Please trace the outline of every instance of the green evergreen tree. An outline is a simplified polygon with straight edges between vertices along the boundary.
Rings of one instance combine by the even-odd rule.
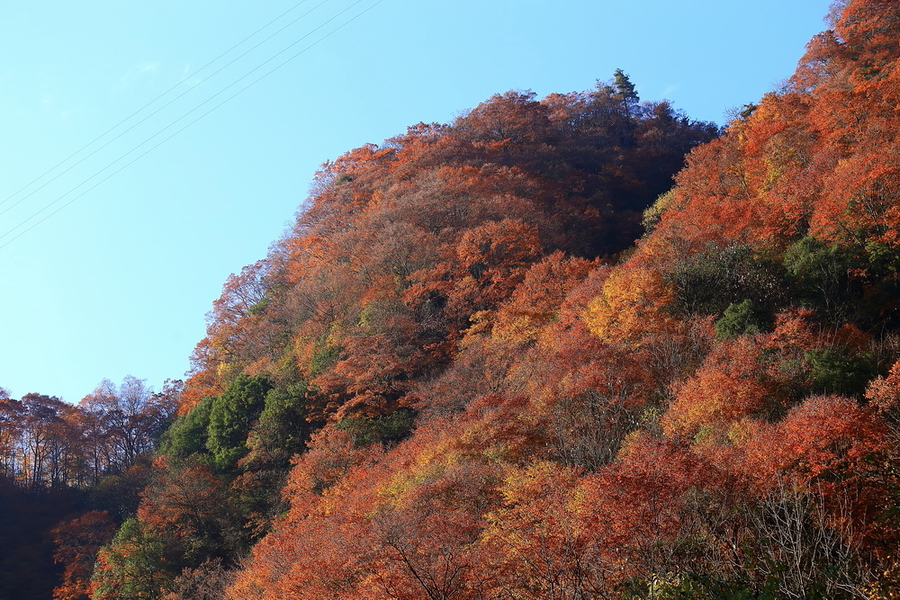
[[[166,549],[163,539],[146,531],[146,527],[138,519],[130,518],[124,522],[110,544],[100,550],[92,581],[94,589],[92,600],[122,600],[129,599],[156,600],[162,597],[171,583],[173,578],[166,560]]]
[[[216,397],[211,406],[206,447],[212,455],[213,462],[217,469],[226,470],[234,466],[237,461],[247,453],[246,440],[252,426],[264,408],[266,395],[272,387],[267,378],[263,376],[250,376],[241,374],[237,377],[220,396]]]

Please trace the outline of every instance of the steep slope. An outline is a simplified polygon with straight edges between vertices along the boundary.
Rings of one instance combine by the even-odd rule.
[[[197,347],[194,373],[182,394],[181,417],[165,436],[154,482],[145,490],[136,520],[128,522],[101,556],[94,582],[97,599],[183,585],[187,576],[202,577],[208,560],[232,562],[266,531],[272,517],[285,509],[277,497],[293,454],[318,447],[309,439],[351,438],[353,448],[390,446],[408,435],[415,417],[447,403],[428,400],[427,383],[441,376],[518,288],[545,295],[542,309],[528,317],[534,332],[556,309],[571,282],[628,247],[640,233],[641,214],[669,185],[687,150],[718,135],[714,125],[692,121],[665,103],[641,103],[627,75],[618,70],[613,80],[587,92],[556,95],[538,101],[531,93],[512,92],[495,96],[447,126],[421,124],[381,145],[357,148],[322,168],[292,231],[274,245],[268,257],[229,279],[210,316],[209,335]],[[530,310],[533,299],[519,291],[524,309]]]
[[[124,585],[146,574],[146,594],[169,589],[168,599],[206,597],[196,590],[226,585],[230,600],[290,598],[894,598],[900,585],[897,459],[900,448],[900,337],[898,333],[898,174],[900,6],[888,0],[851,0],[836,7],[831,30],[813,39],[791,82],[744,111],[720,137],[693,150],[672,191],[667,183],[685,151],[714,134],[662,104],[640,104],[625,74],[589,92],[536,99],[520,92],[495,97],[448,126],[419,126],[382,146],[357,149],[324,168],[294,230],[274,246],[270,256],[228,281],[199,349],[180,418],[171,429],[137,516],[101,554],[93,598],[126,598]],[[638,234],[641,215],[648,232],[630,252],[621,254]],[[296,455],[279,502],[277,495],[291,454]]]

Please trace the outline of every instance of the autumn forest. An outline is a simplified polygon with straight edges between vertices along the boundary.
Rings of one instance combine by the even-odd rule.
[[[447,124],[418,124],[379,145],[358,147],[322,166],[290,230],[272,244],[268,256],[227,279],[185,376],[155,393],[137,378],[105,383],[75,405],[36,392],[15,399],[0,391],[0,600],[273,600],[900,599],[900,4],[892,0],[847,0],[836,5],[827,30],[811,40],[793,76],[776,90],[737,110],[726,127],[694,120],[668,102],[641,99],[639,85],[620,69],[590,90],[544,96],[518,90],[495,95]]]

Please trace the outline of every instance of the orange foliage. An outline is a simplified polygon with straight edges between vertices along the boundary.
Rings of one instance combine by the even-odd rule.
[[[533,342],[542,328],[558,318],[557,313],[571,287],[582,280],[598,263],[581,259],[566,258],[562,252],[556,251],[533,266],[526,272],[520,285],[516,286],[508,298],[497,311],[492,330],[493,336],[518,342]]]
[[[90,580],[98,550],[112,539],[115,529],[113,521],[105,511],[90,511],[80,516],[62,523],[53,530],[53,540],[56,547],[53,559],[63,567],[62,580],[53,591],[53,600],[80,600],[90,593]]]
[[[704,436],[716,437],[725,434],[731,423],[755,414],[762,409],[769,391],[761,377],[760,344],[758,340],[750,337],[741,337],[735,340],[720,342],[708,356],[697,372],[680,387],[662,422],[663,429],[669,436],[694,436],[702,432]]]
[[[190,412],[204,397],[218,395],[224,391],[223,381],[218,378],[213,366],[206,366],[194,370],[185,382],[184,389],[177,410],[177,415],[184,415]],[[202,341],[194,350],[194,357],[199,356],[207,345]],[[201,364],[202,359],[195,359],[195,364]],[[210,365],[215,364],[210,361]]]
[[[900,361],[896,361],[891,368],[887,377],[879,377],[872,381],[866,391],[866,397],[880,413],[894,417],[900,410]]]
[[[757,333],[716,341],[714,310],[689,319],[678,312],[674,275],[683,261],[740,246],[771,268],[773,286],[805,285],[782,261],[788,248],[810,233],[824,243],[842,242],[858,267],[859,284],[894,291],[900,232],[898,127],[898,4],[884,0],[849,0],[829,33],[815,38],[792,81],[732,122],[722,137],[691,152],[675,186],[647,215],[652,230],[627,259],[611,268],[593,257],[622,252],[638,234],[637,214],[670,183],[666,177],[640,177],[651,166],[681,163],[671,148],[689,148],[712,132],[676,114],[667,103],[639,105],[626,77],[592,91],[537,100],[531,92],[497,95],[447,126],[421,124],[379,146],[367,145],[323,166],[306,209],[267,260],[228,280],[183,400],[187,408],[240,372],[264,372],[280,382],[308,381],[307,418],[331,422],[295,461],[283,494],[290,508],[257,545],[226,594],[232,600],[295,598],[445,599],[610,597],[625,584],[680,579],[690,565],[704,575],[763,589],[766,555],[752,553],[766,519],[794,497],[775,497],[785,484],[826,504],[828,518],[812,525],[822,528],[844,518],[886,549],[895,537],[888,526],[876,537],[877,494],[892,488],[900,366],[868,386],[868,403],[819,391],[849,370],[868,378],[863,354],[881,342],[867,323],[830,322],[783,294],[766,306]],[[217,528],[209,498],[228,507],[222,482],[199,465],[187,464],[163,472],[145,493],[139,515],[147,525],[177,541]],[[388,415],[400,406],[418,410],[413,434],[392,446],[353,436],[335,420]]]
[[[369,485],[383,475],[383,468],[371,463],[379,456],[377,450],[355,448],[352,440],[344,431],[327,429],[315,437],[311,451],[301,457],[292,471],[285,492],[291,500],[291,508],[270,534],[255,545],[252,557],[227,592],[226,597],[235,600],[279,598],[351,598],[367,573],[366,561],[372,556],[373,542],[367,523],[367,514],[371,509],[373,498]]]

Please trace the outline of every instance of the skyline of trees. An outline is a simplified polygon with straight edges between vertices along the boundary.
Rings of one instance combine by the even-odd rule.
[[[107,379],[76,404],[66,403],[55,397],[34,393],[26,394],[19,399],[11,398],[5,392],[0,398],[0,475],[12,483],[33,490],[48,487],[71,487],[84,488],[97,485],[103,476],[123,473],[142,459],[146,460],[153,452],[161,435],[173,418],[178,404],[182,385],[180,381],[167,382],[162,391],[154,394],[143,381],[128,375],[118,386]]]

